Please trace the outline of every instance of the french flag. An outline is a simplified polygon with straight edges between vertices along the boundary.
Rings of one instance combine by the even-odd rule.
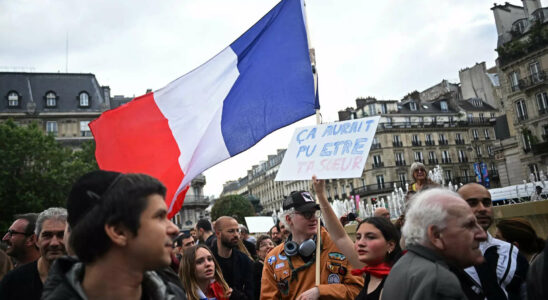
[[[252,27],[228,47],[199,67],[172,82],[163,88],[134,99],[127,104],[104,113],[90,125],[96,144],[96,158],[100,169],[129,173],[144,173],[156,177],[167,186],[166,203],[169,209],[168,217],[173,217],[180,209],[190,182],[195,177],[210,167],[251,147],[271,132],[314,114],[319,105],[316,97],[305,24],[303,0],[282,0]]]

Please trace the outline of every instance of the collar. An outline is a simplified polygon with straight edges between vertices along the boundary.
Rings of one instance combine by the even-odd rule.
[[[448,268],[448,265],[441,255],[440,255],[433,250],[421,245],[411,245],[407,246],[408,251],[412,252],[424,258],[433,262],[442,264],[443,265]]]

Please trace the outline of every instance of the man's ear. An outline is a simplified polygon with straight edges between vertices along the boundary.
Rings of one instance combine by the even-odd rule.
[[[441,231],[438,227],[434,225],[430,225],[427,229],[427,233],[428,239],[432,245],[436,248],[441,250],[445,250],[445,245],[441,237]]]
[[[122,247],[127,245],[131,232],[128,230],[123,226],[119,224],[105,224],[104,227],[105,232],[112,242],[114,244]]]
[[[34,246],[38,246],[37,243],[37,236],[34,232],[33,234],[27,237],[25,241],[24,245],[28,247]]]

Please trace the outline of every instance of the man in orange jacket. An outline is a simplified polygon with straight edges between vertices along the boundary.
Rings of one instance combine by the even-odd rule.
[[[316,235],[319,224],[320,208],[314,201],[309,193],[305,191],[292,192],[283,202],[283,208],[282,221],[285,222],[291,233],[287,241],[279,245],[267,254],[263,270],[260,299],[284,299],[311,300],[323,298],[328,299],[354,299],[359,293],[364,283],[362,277],[354,276],[349,272],[351,268],[346,258],[334,244],[325,229],[321,228],[321,240],[320,245],[316,245]],[[320,285],[315,286],[316,246],[320,247]]]

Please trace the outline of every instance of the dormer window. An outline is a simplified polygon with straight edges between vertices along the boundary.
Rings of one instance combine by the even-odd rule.
[[[45,94],[47,95],[45,97],[46,101],[46,107],[56,107],[57,102],[56,104],[57,97],[55,93],[51,91]]]
[[[20,101],[20,97],[18,93],[14,91],[12,91],[8,93],[8,107],[19,107]]]
[[[446,101],[440,101],[440,107],[442,111],[448,111],[448,106]]]
[[[79,106],[82,107],[88,107],[90,106],[89,97],[88,93],[86,92],[81,92],[79,95]]]
[[[411,111],[415,111],[417,110],[417,106],[415,102],[410,102],[409,105]]]

